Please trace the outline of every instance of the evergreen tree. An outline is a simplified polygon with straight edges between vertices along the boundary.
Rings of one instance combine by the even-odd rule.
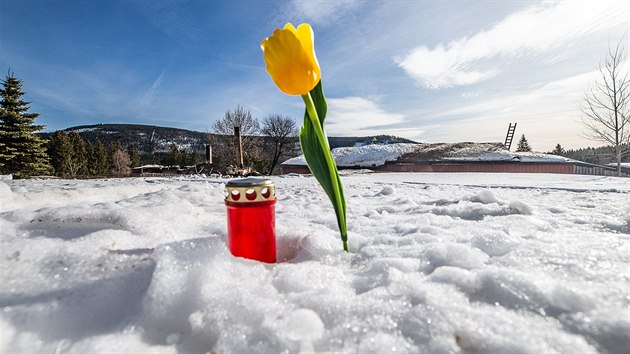
[[[48,142],[48,153],[51,159],[51,163],[54,170],[55,175],[60,176],[65,176],[69,175],[67,168],[69,164],[68,160],[72,158],[73,149],[71,140],[66,132],[62,131],[56,131]]]
[[[182,161],[181,160],[181,154],[176,144],[172,144],[168,153],[163,157],[161,161],[162,165],[169,166],[179,165]]]
[[[3,172],[3,166],[5,166],[8,161],[12,156],[12,153],[16,150],[13,148],[11,148],[2,142],[4,141],[3,136],[7,136],[6,132],[5,134],[0,128],[0,174],[4,173]]]
[[[559,144],[557,144],[555,148],[551,153],[552,154],[561,156],[565,154],[566,152],[564,148]]]
[[[88,166],[89,161],[88,158],[88,153],[87,144],[81,137],[77,132],[73,131],[68,135],[72,143],[72,165],[71,176],[84,175],[89,175]]]
[[[87,142],[86,143],[87,163],[86,169],[87,175],[88,175],[92,176],[96,174],[95,171],[95,158],[94,154],[95,152],[94,147],[91,143]]]
[[[51,173],[51,168],[46,150],[46,141],[33,134],[43,129],[43,126],[34,124],[34,120],[40,115],[36,113],[28,113],[30,102],[22,100],[23,93],[21,80],[16,79],[10,71],[2,82],[2,89],[0,89],[0,143],[3,147],[0,154],[0,163],[3,173],[10,173],[19,178]]]
[[[51,138],[48,145],[48,153],[50,156],[52,165],[57,176],[74,177],[81,175],[90,175],[90,167],[89,154],[90,146],[82,139],[78,133],[72,132],[69,134],[63,131],[57,131]]]
[[[201,163],[203,159],[201,153],[198,151],[192,151],[188,154],[188,158],[185,165],[188,166],[192,166],[197,165]]]
[[[94,148],[93,159],[92,164],[93,174],[96,175],[103,176],[108,174],[109,162],[109,157],[106,149],[104,145],[98,140]]]
[[[131,166],[132,168],[140,166],[140,156],[136,145],[134,144],[133,144],[128,147],[128,154],[131,161]]]
[[[531,152],[532,150],[524,134],[523,134],[520,139],[517,147],[516,152]]]

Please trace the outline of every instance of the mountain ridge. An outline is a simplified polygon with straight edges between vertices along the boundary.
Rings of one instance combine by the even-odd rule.
[[[93,144],[99,141],[107,146],[117,142],[125,146],[133,144],[137,145],[139,151],[146,153],[166,152],[172,144],[190,151],[203,151],[205,144],[210,144],[212,133],[179,128],[141,124],[102,123],[98,124],[74,126],[59,130],[67,133],[76,132],[86,141]],[[387,135],[379,135],[375,136],[360,136],[356,137],[338,136],[328,137],[331,148],[370,144],[375,143],[385,144],[406,142],[407,143],[418,143],[409,139]],[[50,138],[55,132],[38,133],[44,138]]]

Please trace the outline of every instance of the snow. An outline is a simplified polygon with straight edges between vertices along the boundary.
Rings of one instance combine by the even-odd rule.
[[[99,180],[0,180],[0,353],[101,353],[122,352],[145,353],[287,353],[310,352],[373,353],[511,352],[528,353],[625,353],[630,345],[630,273],[630,184],[625,178],[545,174],[457,174],[373,173],[342,176],[347,200],[350,253],[342,252],[332,206],[313,178],[298,175],[273,177],[278,195],[276,217],[279,263],[268,264],[232,257],[226,246],[224,179],[182,177],[174,179],[138,178]]]
[[[100,128],[92,127],[88,128],[84,128],[74,129],[70,130],[77,133],[92,132],[98,130],[100,130]]]
[[[464,161],[468,162],[477,161],[507,161],[559,163],[575,162],[576,161],[562,156],[533,152],[511,152],[502,148],[502,144],[496,143],[449,143],[427,144],[394,143],[396,144],[376,144],[336,148],[331,151],[334,159],[339,167],[368,167],[383,166],[386,162],[397,160],[404,155],[413,153],[428,154],[425,159],[433,160]],[[283,162],[286,165],[306,165],[305,156],[301,155]]]
[[[512,161],[517,160],[521,162],[544,162],[563,163],[576,161],[568,158],[556,155],[532,152],[512,152],[505,150],[497,150],[499,151],[483,152],[482,153],[465,156],[444,157],[445,160],[458,161]]]
[[[405,143],[395,143],[393,144],[374,144],[351,147],[343,147],[332,149],[332,154],[336,164],[340,167],[358,166],[363,167],[383,166],[388,161],[392,161],[397,159],[403,155],[414,151],[420,146],[419,144]],[[307,165],[303,155],[299,156],[288,160],[282,164],[291,165]]]
[[[625,168],[630,169],[630,162],[624,162],[620,163],[621,168]],[[617,167],[617,163],[616,162],[614,163],[609,163],[608,166],[615,167]]]

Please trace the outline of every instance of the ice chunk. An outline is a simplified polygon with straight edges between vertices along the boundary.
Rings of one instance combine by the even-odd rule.
[[[8,209],[13,199],[13,197],[11,189],[8,185],[0,181],[0,212],[5,210]]]
[[[318,315],[310,309],[303,308],[294,311],[289,315],[286,323],[285,332],[288,339],[299,342],[300,352],[303,353],[310,353],[314,352],[313,345],[313,341],[321,338],[324,332],[324,324]]]
[[[484,190],[475,196],[471,198],[471,201],[477,202],[485,204],[495,203],[499,203],[499,201],[491,190]]]
[[[531,215],[532,213],[532,208],[528,205],[521,201],[517,200],[510,202],[509,206],[511,211],[516,214]]]
[[[378,194],[377,192],[376,196],[382,196],[391,195],[395,193],[395,189],[393,187],[389,186],[386,186],[382,188],[382,189]]]
[[[531,221],[524,217],[516,215],[509,219],[510,222],[507,228],[507,233],[512,236],[523,237],[529,237],[533,235],[538,231],[539,227]]]
[[[15,328],[1,317],[0,318],[0,353],[7,353],[10,351],[9,348],[10,343],[12,342],[16,333]]]
[[[480,268],[487,260],[489,256],[477,249],[470,248],[464,245],[452,243],[435,243],[428,245],[426,251],[426,256],[430,265],[429,272],[440,266],[452,266],[467,269]]]
[[[472,238],[471,243],[474,247],[478,248],[490,256],[501,256],[506,254],[516,247],[519,243],[518,239],[501,231],[491,231],[493,230],[476,235]]]

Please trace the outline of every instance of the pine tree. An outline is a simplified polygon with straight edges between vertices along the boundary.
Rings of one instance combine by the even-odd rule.
[[[73,176],[82,175],[89,175],[88,168],[88,151],[87,144],[76,131],[72,131],[69,135],[72,145],[73,152],[72,157],[73,167],[71,175]]]
[[[136,145],[134,144],[133,144],[128,147],[128,154],[131,161],[131,166],[132,168],[140,166],[140,156]]]
[[[190,151],[188,155],[188,157],[186,161],[186,166],[192,166],[200,164],[202,161],[202,157],[200,152],[198,151]]]
[[[79,175],[87,175],[91,174],[90,167],[90,145],[84,141],[78,133],[72,132],[69,134],[63,131],[58,131],[52,136],[48,146],[48,153],[51,158],[51,162],[57,176],[75,177]]]
[[[93,174],[96,175],[103,176],[108,174],[109,166],[109,156],[105,147],[99,140],[97,142],[94,148],[93,160],[92,165],[93,163]]]
[[[3,169],[3,167],[8,160],[11,156],[11,152],[16,150],[8,148],[3,142],[2,144],[2,137],[3,133],[4,132],[0,131],[0,173],[2,173]]]
[[[181,163],[181,154],[176,144],[172,144],[169,151],[162,159],[161,164],[167,166],[171,166],[180,165]]]
[[[524,134],[523,134],[520,139],[517,147],[516,152],[531,152],[532,150]]]
[[[56,176],[68,176],[69,174],[67,167],[69,164],[68,160],[72,159],[73,148],[72,143],[67,133],[63,131],[56,131],[48,142],[48,153],[51,159],[51,163]]]
[[[36,113],[28,113],[31,103],[21,99],[24,94],[21,80],[16,79],[10,71],[2,82],[2,89],[0,89],[0,143],[2,147],[0,155],[0,164],[3,173],[10,173],[19,178],[51,173],[51,168],[46,150],[46,141],[33,134],[43,129],[43,126],[34,124],[34,120],[40,115]]]
[[[557,144],[555,148],[551,153],[551,154],[556,155],[562,156],[563,155],[566,153],[565,149],[559,144]]]

